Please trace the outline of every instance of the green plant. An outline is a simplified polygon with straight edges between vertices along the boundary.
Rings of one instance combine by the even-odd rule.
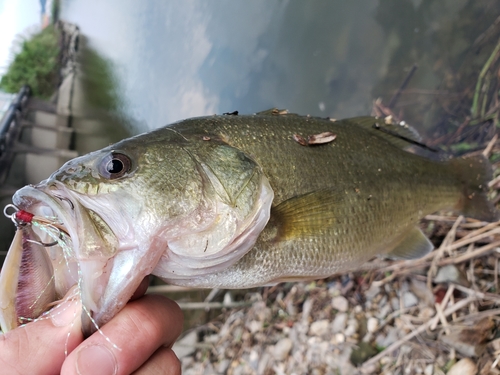
[[[57,87],[59,47],[58,38],[58,31],[52,26],[48,26],[39,33],[34,35],[29,39],[25,39],[21,41],[20,51],[14,58],[7,71],[0,81],[0,88],[7,92],[15,93],[25,84],[31,85],[33,95],[43,98],[49,98]]]

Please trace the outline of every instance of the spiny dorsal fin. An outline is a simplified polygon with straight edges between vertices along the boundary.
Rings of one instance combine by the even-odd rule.
[[[397,147],[404,149],[412,145],[418,145],[422,147],[429,148],[422,143],[421,137],[415,129],[404,122],[397,122],[387,119],[364,116],[343,120],[348,124],[353,124],[363,128],[371,133],[388,141]]]
[[[420,258],[429,253],[434,247],[430,241],[422,232],[419,228],[415,227],[410,229],[407,233],[392,251],[387,254],[387,257],[394,259],[403,259],[407,260]]]
[[[271,214],[271,219],[278,228],[278,236],[280,240],[287,240],[295,238],[300,238],[316,236],[332,225],[336,221],[335,210],[342,198],[342,194],[336,191],[328,190],[321,190],[288,199],[272,209]]]
[[[293,116],[304,117],[298,114],[292,113],[291,113],[286,109],[271,108],[271,109],[266,110],[255,113],[255,115],[264,116],[282,116],[284,115],[289,116]]]

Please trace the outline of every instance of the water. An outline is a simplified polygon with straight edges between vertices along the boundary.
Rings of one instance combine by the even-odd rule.
[[[496,43],[498,38],[493,37],[479,48],[472,48],[475,39],[489,27],[500,13],[500,3],[495,0],[387,0],[383,1],[341,0],[308,2],[282,0],[226,1],[206,2],[199,0],[178,1],[88,0],[65,0],[62,7],[62,18],[79,25],[92,47],[110,61],[117,79],[117,90],[122,103],[120,109],[134,124],[133,132],[145,131],[188,117],[234,111],[253,113],[273,107],[286,108],[293,112],[337,118],[370,114],[373,99],[380,97],[387,103],[415,63],[419,68],[410,83],[408,92],[399,100],[396,110],[403,113],[406,120],[421,129],[430,129],[440,114],[436,109],[436,95],[455,95],[447,81],[461,79],[464,61],[474,80],[485,60],[481,54],[490,52],[488,43]],[[479,61],[468,61],[470,55],[481,55]]]

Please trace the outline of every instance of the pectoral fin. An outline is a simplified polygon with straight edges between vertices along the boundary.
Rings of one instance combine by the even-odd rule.
[[[322,190],[291,198],[281,203],[271,210],[271,222],[278,227],[278,238],[281,240],[288,240],[296,238],[300,238],[317,236],[323,234],[325,230],[336,222],[335,209],[343,198],[340,192],[329,190]]]
[[[407,260],[420,258],[424,256],[430,252],[434,247],[430,241],[422,232],[418,227],[414,227],[407,233],[392,251],[387,254],[388,258],[398,259],[402,259]]]

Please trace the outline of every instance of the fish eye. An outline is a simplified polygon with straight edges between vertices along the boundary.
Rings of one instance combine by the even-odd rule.
[[[126,155],[122,153],[118,152],[112,152],[102,159],[99,166],[99,172],[102,177],[109,179],[116,179],[122,177],[130,171],[132,164],[131,159]]]

